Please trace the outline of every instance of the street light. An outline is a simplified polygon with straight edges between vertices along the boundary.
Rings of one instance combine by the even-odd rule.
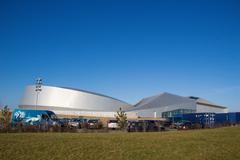
[[[36,89],[35,87],[36,95],[36,101],[35,110],[37,111],[38,100],[39,94],[42,90],[41,86],[42,88],[42,79],[40,78],[39,77],[36,81]]]

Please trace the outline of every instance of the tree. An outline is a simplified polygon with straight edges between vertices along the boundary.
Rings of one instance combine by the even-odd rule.
[[[121,129],[125,129],[127,126],[127,115],[122,109],[121,107],[118,112],[117,110],[117,115],[115,115],[116,119],[118,123],[118,125],[120,128]]]
[[[1,117],[0,115],[1,124],[3,127],[3,129],[7,131],[10,127],[11,115],[11,113],[9,108],[6,104],[1,110]]]

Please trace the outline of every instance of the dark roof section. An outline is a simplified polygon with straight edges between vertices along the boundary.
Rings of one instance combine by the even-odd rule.
[[[227,107],[221,106],[211,102],[205,99],[199,97],[195,97],[191,96],[187,98],[195,100],[197,104],[201,105],[205,105],[210,107],[214,107],[223,109],[227,109]]]
[[[223,106],[217,105],[207,100],[197,97],[192,97],[194,96],[189,97],[185,97],[172,94],[168,93],[162,93],[162,94],[145,98],[132,107],[128,109],[128,111],[145,109],[156,108],[169,106],[176,105],[180,105],[193,103],[201,105],[205,105],[210,107],[214,107],[224,109],[228,108]]]
[[[119,101],[123,103],[127,103],[125,104],[130,105],[129,103],[123,101],[109,96],[97,93],[93,92],[80,89],[73,88],[69,87],[57,87],[60,88],[67,89],[77,91],[84,92],[89,94],[93,94],[94,95],[108,98]]]
[[[189,96],[190,99],[198,100],[199,98],[200,97]]]
[[[152,108],[156,108],[168,106],[175,105],[184,104],[195,103],[195,101],[186,97],[184,97],[168,93],[162,93],[162,94],[146,98],[143,99],[133,107],[129,108],[129,110],[147,109]]]

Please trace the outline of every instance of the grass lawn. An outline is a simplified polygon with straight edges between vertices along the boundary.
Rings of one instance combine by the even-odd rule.
[[[230,127],[228,128],[224,128],[204,130],[186,131],[151,133],[30,133],[8,134],[0,134],[0,159],[3,160],[21,160],[45,159],[49,160],[53,159],[82,160],[105,160],[109,159],[120,160],[145,160],[149,159],[156,160],[180,160],[184,159],[201,160],[209,159],[212,160],[240,160],[240,127]]]

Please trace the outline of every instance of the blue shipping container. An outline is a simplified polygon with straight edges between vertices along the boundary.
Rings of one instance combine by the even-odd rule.
[[[228,113],[229,122],[232,124],[239,124],[240,122],[240,112],[230,112],[232,113]]]
[[[240,112],[232,112],[228,113],[216,113],[218,114],[212,113],[197,113],[183,114],[179,114],[173,117],[172,120],[174,120],[173,122],[189,121],[190,122],[194,124],[200,124],[203,126],[210,126],[210,127],[215,125],[228,124],[240,124]]]
[[[229,118],[227,117],[229,117],[228,113],[218,113],[216,114],[215,115],[215,124],[220,124],[229,123]]]
[[[180,114],[176,115],[176,117],[174,118],[181,119],[183,121],[188,121],[194,124],[201,124],[203,126],[213,126],[215,122],[215,113],[192,113],[188,114]]]

